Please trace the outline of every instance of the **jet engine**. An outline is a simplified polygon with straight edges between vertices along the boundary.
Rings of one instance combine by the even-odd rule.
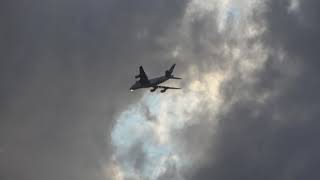
[[[138,75],[136,75],[135,78],[140,78],[141,77],[140,74]]]
[[[159,92],[163,93],[167,90],[165,89],[163,89]]]

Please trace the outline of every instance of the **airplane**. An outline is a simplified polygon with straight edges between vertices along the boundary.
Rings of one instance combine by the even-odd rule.
[[[164,86],[158,85],[170,79],[183,79],[172,75],[175,65],[176,64],[173,64],[170,69],[165,71],[165,75],[163,76],[157,77],[149,80],[142,66],[139,67],[139,75],[136,75],[135,78],[141,78],[133,84],[130,89],[130,91],[133,91],[137,89],[144,88],[153,88],[149,91],[151,92],[155,92],[154,91],[159,88],[163,89],[159,92],[163,93],[167,91],[165,90],[172,89],[180,89],[182,88]]]

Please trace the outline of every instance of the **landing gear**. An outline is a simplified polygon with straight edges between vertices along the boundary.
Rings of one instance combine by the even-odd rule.
[[[158,87],[154,87],[154,88],[150,90],[150,92],[154,92],[157,88]]]
[[[167,89],[163,89],[159,92],[163,93],[166,92]]]

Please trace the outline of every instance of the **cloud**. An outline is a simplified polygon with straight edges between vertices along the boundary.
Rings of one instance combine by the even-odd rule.
[[[0,177],[7,179],[163,179],[221,179],[315,179],[319,176],[316,170],[319,160],[316,155],[319,150],[317,143],[318,129],[318,66],[319,33],[317,1],[270,0],[260,1],[223,1],[219,0],[165,1],[150,0],[82,1],[30,1],[27,5],[10,1],[1,2],[1,49],[0,78],[1,82],[0,97],[1,124],[0,129]],[[162,73],[173,62],[178,63],[175,74],[184,77],[182,82],[170,82],[184,89],[180,91],[171,91],[165,94],[150,94],[142,95],[143,91],[132,94],[128,90],[139,65],[144,65],[149,77]]]
[[[174,29],[170,29],[163,38],[161,42],[177,47],[171,52],[180,62],[176,73],[180,75],[181,69],[185,81],[180,84],[183,88],[182,92],[172,92],[162,95],[150,95],[137,102],[120,116],[117,121],[118,126],[112,132],[118,137],[122,137],[131,143],[135,143],[136,139],[141,140],[147,150],[160,146],[156,157],[162,159],[162,161],[151,158],[144,159],[145,166],[140,167],[145,174],[144,179],[170,178],[179,179],[186,179],[188,173],[196,173],[197,167],[202,165],[208,161],[214,152],[211,146],[217,142],[213,141],[217,132],[218,114],[222,111],[227,111],[226,107],[236,101],[239,97],[222,97],[220,89],[226,88],[227,82],[237,74],[241,80],[250,77],[248,84],[255,82],[251,77],[263,64],[267,57],[257,36],[261,35],[262,30],[248,22],[233,24],[235,22],[250,15],[245,13],[234,19],[227,19],[226,30],[220,31],[218,27],[218,20],[214,15],[227,12],[223,11],[219,12],[215,8],[209,9],[200,6],[192,1],[187,8],[185,16],[181,19],[181,25]],[[125,122],[135,123],[130,128],[153,129],[150,131],[141,131],[133,134]],[[123,148],[121,141],[116,138],[114,142],[118,148],[118,152],[124,150],[129,154],[128,148]],[[177,159],[173,166],[164,162],[173,156]],[[124,177],[131,177],[131,171],[123,170]],[[129,157],[119,164],[125,167],[126,162],[130,162]],[[154,118],[152,122],[145,122],[145,118],[149,119],[150,117]],[[233,98],[230,104],[224,103],[229,98]],[[147,112],[141,103],[149,107]],[[145,151],[145,158],[151,152]],[[139,133],[139,137],[134,136]],[[147,167],[151,171],[146,171]]]
[[[169,158],[172,153],[179,159],[173,164],[159,163],[153,167],[161,166],[161,173],[157,173],[157,178],[188,179],[303,179],[308,178],[315,179],[319,176],[316,170],[319,159],[315,157],[319,149],[316,140],[319,131],[317,127],[318,105],[317,91],[318,87],[317,52],[319,42],[316,5],[315,1],[301,2],[296,4],[292,13],[292,1],[276,1],[270,0],[262,2],[250,1],[236,3],[228,2],[222,8],[216,5],[220,1],[192,1],[189,5],[179,27],[167,32],[161,41],[177,47],[172,52],[185,66],[183,74],[188,83],[181,84],[184,88],[182,96],[175,93],[156,101],[158,111],[150,113],[156,113],[154,123],[155,137],[165,146],[173,147],[170,154],[162,154],[163,159]],[[221,14],[233,11],[238,8],[242,8],[239,14],[228,15],[225,19]]]
[[[163,70],[161,65],[173,59],[162,55],[166,48],[156,41],[183,15],[187,1],[150,1],[140,0],[135,2],[126,0],[90,1],[83,0],[79,1],[38,1],[32,0],[27,3],[16,1],[2,1],[0,6],[1,16],[0,32],[1,40],[0,45],[1,49],[0,76],[1,85],[0,99],[1,115],[0,136],[0,145],[5,150],[1,153],[0,174],[1,179],[112,179],[104,174],[104,167],[109,167],[113,150],[110,140],[110,133],[114,123],[114,118],[129,105],[140,98],[141,94],[131,94],[127,92],[132,82],[135,69],[141,64],[149,67],[149,71]]]
[[[319,15],[316,11],[317,1],[300,1],[299,11],[292,13],[288,10],[291,1],[266,1],[265,6],[255,18],[259,19],[258,25],[263,26],[265,30],[259,39],[267,57],[251,74],[247,71],[239,71],[241,67],[235,67],[230,79],[224,82],[222,90],[223,96],[226,101],[222,103],[222,110],[218,115],[219,123],[216,127],[217,133],[212,136],[211,147],[206,153],[207,160],[201,162],[185,176],[189,179],[299,179],[316,179],[320,174],[316,171],[319,160],[316,155],[319,150],[316,140],[319,134],[318,121],[318,108],[319,104],[316,92],[319,87],[317,78],[318,74],[316,70],[317,64],[317,49],[319,42],[318,27],[316,20]],[[256,53],[258,59],[262,53]]]

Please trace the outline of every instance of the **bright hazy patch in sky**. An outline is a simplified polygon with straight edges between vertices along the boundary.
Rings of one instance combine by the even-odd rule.
[[[218,28],[220,32],[224,30],[225,30],[225,26],[228,19],[232,17],[232,18],[239,19],[244,18],[250,15],[252,9],[257,1],[253,0],[200,0],[193,0],[190,5],[189,12],[190,14],[197,13],[201,14],[203,13],[217,10],[218,11],[217,16],[218,24]]]

